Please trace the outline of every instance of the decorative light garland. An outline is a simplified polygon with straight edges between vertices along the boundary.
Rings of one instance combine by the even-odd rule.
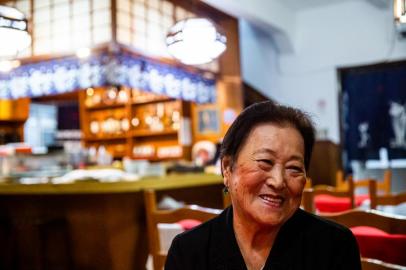
[[[94,55],[84,60],[72,57],[23,65],[5,74],[0,74],[0,99],[14,99],[22,97],[33,97],[70,92],[91,87],[114,85],[121,85],[165,95],[175,98],[203,103],[211,103],[216,101],[215,79],[207,79],[202,76],[168,65],[156,63],[124,53],[109,54],[105,53],[98,55]]]

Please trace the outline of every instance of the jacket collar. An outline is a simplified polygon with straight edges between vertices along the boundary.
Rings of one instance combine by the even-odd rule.
[[[237,243],[233,227],[233,210],[231,206],[222,212],[216,222],[217,223],[213,232],[212,251],[210,255],[213,263],[213,269],[221,270],[241,270],[246,269],[244,260]],[[291,250],[292,248],[290,244],[294,242],[296,237],[299,237],[297,228],[301,214],[298,209],[293,216],[284,224],[279,232],[265,265],[264,270],[270,269],[275,270],[286,270],[291,269],[290,260]]]

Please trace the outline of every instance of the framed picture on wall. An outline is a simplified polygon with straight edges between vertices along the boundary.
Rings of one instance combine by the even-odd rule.
[[[219,114],[218,109],[214,108],[201,108],[197,110],[197,127],[198,133],[203,134],[215,133],[219,133],[220,131]]]

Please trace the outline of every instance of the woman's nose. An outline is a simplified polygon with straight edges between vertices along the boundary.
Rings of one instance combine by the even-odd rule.
[[[267,185],[272,187],[275,189],[280,189],[284,188],[285,184],[285,177],[284,170],[281,168],[279,168],[276,166],[275,165],[269,173],[269,175],[267,178]]]

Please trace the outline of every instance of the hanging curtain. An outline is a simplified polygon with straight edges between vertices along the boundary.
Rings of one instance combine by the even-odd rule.
[[[347,161],[358,160],[379,159],[379,148],[388,148],[389,159],[406,159],[406,62],[395,63],[364,67],[345,69],[341,70],[341,79],[343,95],[342,102],[342,117],[343,123],[342,128],[344,132],[344,149]]]

